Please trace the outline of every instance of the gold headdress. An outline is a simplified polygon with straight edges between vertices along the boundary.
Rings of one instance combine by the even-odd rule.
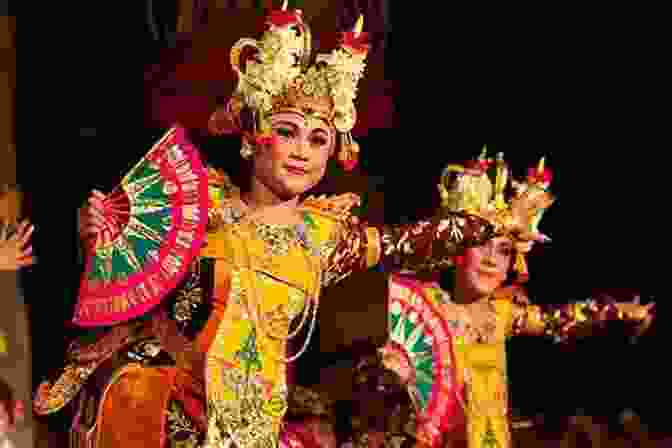
[[[352,169],[356,164],[359,148],[350,133],[356,122],[356,110],[354,104],[358,83],[363,75],[368,50],[367,33],[363,33],[363,16],[359,17],[352,32],[340,33],[340,46],[329,54],[317,54],[313,60],[310,28],[304,20],[301,10],[287,11],[286,0],[281,10],[271,12],[266,19],[267,29],[259,40],[247,38],[240,39],[233,47],[230,55],[232,67],[238,78],[238,84],[226,108],[215,113],[211,119],[210,129],[217,134],[235,130],[250,132],[260,141],[271,136],[269,119],[272,114],[282,111],[297,111],[308,119],[323,119],[339,133],[340,153],[339,158],[346,169]]]
[[[487,151],[485,146],[480,157],[463,165],[450,164],[444,170],[439,188],[441,195],[443,208],[456,212],[464,212],[481,217],[494,224],[498,233],[512,238],[516,243],[517,254],[514,268],[517,272],[521,281],[526,281],[528,274],[525,254],[529,252],[534,242],[545,242],[550,239],[538,231],[538,227],[545,210],[554,202],[554,198],[548,190],[552,177],[551,171],[545,167],[545,158],[541,159],[537,167],[529,168],[526,180],[522,182],[511,179],[509,168],[500,152],[495,159],[487,158]]]

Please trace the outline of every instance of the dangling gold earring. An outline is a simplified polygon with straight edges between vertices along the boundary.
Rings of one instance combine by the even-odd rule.
[[[359,158],[359,145],[354,140],[349,132],[340,135],[340,143],[341,147],[338,156],[338,160],[342,167],[347,171],[352,171],[357,165]]]
[[[243,159],[247,160],[251,159],[254,154],[255,151],[252,145],[245,139],[244,138],[240,152],[240,153]]]

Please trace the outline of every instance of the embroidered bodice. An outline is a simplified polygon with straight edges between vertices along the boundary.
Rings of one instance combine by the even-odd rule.
[[[393,269],[401,267],[423,270],[444,264],[463,246],[480,244],[493,235],[492,226],[478,218],[459,215],[438,217],[404,226],[371,226],[351,214],[360,199],[352,194],[329,197],[308,197],[298,208],[302,221],[294,225],[279,225],[260,222],[246,212],[235,189],[221,173],[210,171],[209,222],[206,243],[183,282],[162,304],[143,318],[118,325],[99,334],[93,344],[75,342],[71,348],[67,365],[54,383],[46,382],[41,385],[34,403],[37,414],[55,413],[74,398],[92,373],[117,352],[145,338],[155,337],[166,356],[152,358],[145,365],[172,365],[179,370],[180,388],[203,398],[205,411],[203,423],[207,428],[208,447],[221,447],[234,440],[240,446],[274,446],[287,405],[286,363],[306,349],[314,325],[321,288],[345,278],[354,272],[378,265]],[[287,353],[287,341],[294,336],[300,340],[298,353]]]

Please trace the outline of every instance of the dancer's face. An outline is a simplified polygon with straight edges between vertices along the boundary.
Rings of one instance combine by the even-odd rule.
[[[324,121],[316,119],[306,120],[304,116],[298,113],[288,112],[274,114],[271,118],[271,123],[273,135],[273,142],[269,145],[260,147],[254,157],[254,176],[279,198],[286,200],[299,196],[314,187],[324,176],[329,158],[333,152],[335,144],[335,130]]]
[[[504,237],[497,237],[480,246],[469,248],[465,250],[456,267],[456,274],[459,278],[458,284],[469,289],[472,296],[477,297],[483,297],[491,294],[504,283],[511,265],[514,248],[511,239]]]

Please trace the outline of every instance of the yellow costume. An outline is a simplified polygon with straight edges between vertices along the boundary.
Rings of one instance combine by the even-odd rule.
[[[303,210],[305,227],[273,226],[244,219],[219,226],[210,233],[204,255],[215,260],[214,311],[196,342],[199,351],[206,354],[206,384],[208,407],[211,412],[208,430],[208,442],[215,444],[230,436],[239,446],[253,446],[263,440],[263,446],[271,446],[273,438],[278,434],[281,420],[286,409],[285,361],[290,322],[297,318],[303,324],[314,324],[316,306],[322,281],[322,272],[328,270],[328,258],[337,240],[339,227],[334,214],[326,215],[316,207],[305,206]],[[235,214],[236,204],[230,203],[223,206]],[[336,201],[323,201],[324,204],[334,205]],[[257,438],[260,433],[266,437]]]
[[[466,441],[468,448],[511,448],[511,436],[509,427],[505,341],[509,337],[521,333],[552,336],[563,341],[578,327],[614,319],[624,319],[639,322],[648,318],[648,310],[638,305],[628,304],[599,303],[592,300],[542,309],[516,300],[516,296],[523,291],[519,288],[501,288],[472,304],[457,304],[452,301],[450,293],[441,290],[438,283],[421,281],[412,273],[390,276],[389,319],[390,340],[381,351],[385,364],[405,379],[415,403],[418,419],[418,440],[426,447],[459,446]],[[523,282],[527,277],[526,253],[531,249],[531,242],[547,240],[538,230],[538,224],[545,210],[554,200],[547,190],[552,176],[542,160],[538,166],[529,170],[525,183],[509,179],[509,171],[500,153],[496,160],[486,159],[485,149],[480,158],[465,165],[449,165],[446,169],[440,187],[444,210],[449,213],[468,212],[494,223],[500,235],[506,235],[513,241],[516,251],[513,268]],[[486,172],[494,165],[496,178],[493,183]],[[510,180],[514,191],[508,198],[504,195]],[[466,168],[478,171],[481,175],[465,175]]]
[[[640,322],[648,317],[646,309],[625,303],[598,303],[592,300],[550,307],[543,310],[538,306],[521,303],[514,298],[519,290],[507,288],[499,291],[491,298],[470,305],[454,304],[449,293],[440,289],[438,283],[419,280],[415,276],[393,274],[390,279],[389,314],[390,341],[381,349],[381,356],[386,367],[398,373],[406,383],[417,413],[417,441],[423,446],[435,448],[456,447],[483,448],[491,447],[508,448],[512,447],[508,410],[508,386],[505,344],[507,338],[520,334],[545,335],[565,339],[578,327],[616,319]]]
[[[458,401],[466,410],[468,447],[494,447],[503,448],[511,446],[511,436],[509,431],[506,362],[505,340],[512,332],[512,304],[507,301],[498,300],[493,302],[493,325],[484,332],[475,330],[466,322],[468,330],[462,335],[456,335],[453,339],[456,369],[459,384]],[[469,322],[469,312],[464,309],[460,311],[448,310],[445,318],[456,321],[462,318]],[[454,311],[463,316],[451,318]],[[465,382],[468,386],[464,387]]]
[[[184,278],[168,297],[153,295],[161,304],[139,320],[119,322],[92,343],[74,343],[69,352],[67,365],[56,381],[42,383],[33,406],[38,414],[54,413],[79,396],[72,432],[74,446],[109,448],[120,446],[151,448],[204,446],[209,448],[242,447],[275,447],[287,404],[286,363],[300,355],[310,339],[321,287],[380,263],[393,270],[408,266],[418,269],[442,266],[465,245],[479,245],[494,235],[492,224],[485,219],[463,212],[449,213],[409,225],[375,228],[359,221],[350,211],[360,201],[355,195],[306,199],[299,208],[304,223],[294,226],[276,226],[256,221],[247,215],[236,190],[222,173],[211,172],[207,241]],[[227,107],[213,114],[209,128],[217,133],[233,132],[243,136],[242,157],[251,158],[260,147],[272,145],[275,137],[270,128],[272,114],[290,112],[304,119],[308,127],[316,120],[330,125],[341,163],[350,170],[360,149],[350,134],[356,122],[355,98],[358,83],[363,74],[368,47],[361,16],[351,32],[340,33],[339,47],[328,54],[313,55],[311,33],[300,10],[288,11],[286,1],[282,9],[269,13],[266,30],[259,40],[243,38],[232,47],[230,63],[239,80]],[[97,302],[85,308],[87,321],[94,323],[104,307],[111,316],[119,310],[134,318],[142,315],[138,302],[145,289],[114,302],[105,295],[99,310]],[[303,348],[286,359],[287,340],[306,326],[307,334]],[[174,266],[185,266],[181,257],[156,272],[157,281],[172,285]],[[188,186],[188,198],[201,197],[194,187],[204,176],[176,177]],[[111,256],[97,266],[110,277],[117,277]],[[129,207],[129,214],[155,206],[155,197],[148,196],[142,207]],[[171,138],[168,154],[182,154],[182,142]],[[124,249],[130,245],[122,228],[112,234]],[[145,184],[134,187],[129,195],[135,197],[152,190]],[[203,216],[192,207],[183,212],[189,219]],[[132,219],[135,234],[147,233],[145,228]],[[195,242],[192,230],[177,243]],[[160,227],[166,216],[150,217]],[[124,250],[119,258],[137,259]],[[176,189],[171,182],[161,190]]]
[[[282,418],[287,406],[286,363],[301,353],[286,358],[287,341],[292,334],[306,334],[304,346],[309,342],[321,288],[359,270],[383,263],[389,267],[411,264],[418,266],[439,264],[464,245],[480,244],[492,235],[492,229],[482,220],[459,216],[447,222],[438,218],[398,227],[371,227],[351,215],[350,209],[359,202],[356,195],[305,199],[300,208],[304,224],[293,226],[267,225],[246,216],[237,190],[224,174],[210,170],[211,204],[207,242],[187,279],[163,305],[143,319],[112,327],[93,343],[74,343],[69,352],[68,363],[56,381],[42,383],[33,406],[39,415],[57,412],[79,395],[78,415],[72,432],[75,446],[115,447],[124,440],[124,446],[163,447],[188,433],[193,446],[220,447],[231,441],[247,447],[277,446]],[[94,376],[106,378],[103,389],[87,380]]]

